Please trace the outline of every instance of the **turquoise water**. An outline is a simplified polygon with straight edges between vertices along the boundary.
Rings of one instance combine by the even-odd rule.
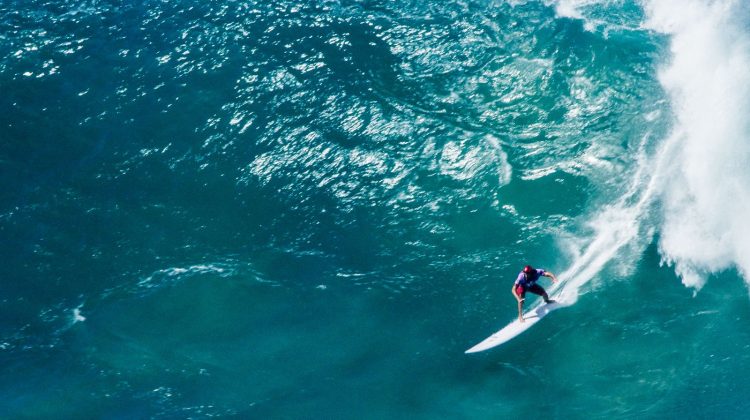
[[[748,112],[750,108],[750,9],[739,1],[623,1],[605,0],[426,2],[333,1],[91,2],[10,0],[0,4],[0,241],[3,259],[0,287],[0,418],[743,418],[750,406],[743,396],[750,394],[750,301],[747,287],[750,259]],[[572,302],[508,344],[477,355],[463,352],[516,317],[510,284],[525,263],[551,270],[562,280],[555,292]]]

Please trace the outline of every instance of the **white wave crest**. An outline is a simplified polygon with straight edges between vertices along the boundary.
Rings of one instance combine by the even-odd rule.
[[[746,279],[750,273],[750,160],[750,125],[746,116],[750,113],[750,42],[745,24],[740,19],[747,16],[746,7],[737,1],[723,1],[709,2],[693,0],[654,0],[647,5],[648,18],[647,27],[671,35],[671,61],[660,74],[660,81],[671,98],[675,115],[675,125],[668,142],[677,144],[669,158],[669,166],[663,183],[659,186],[662,211],[660,251],[665,262],[673,265],[685,285],[701,289],[709,274],[736,267]]]
[[[670,35],[671,56],[660,73],[660,81],[670,98],[674,115],[673,129],[652,154],[644,152],[649,140],[644,139],[630,187],[622,198],[592,217],[589,222],[591,236],[587,238],[570,238],[563,244],[575,262],[559,276],[562,280],[554,292],[562,302],[572,303],[576,300],[579,289],[593,278],[628,244],[639,250],[650,242],[654,228],[660,232],[659,249],[664,262],[673,266],[685,285],[699,290],[710,274],[736,268],[746,280],[750,277],[750,190],[750,123],[746,116],[750,113],[750,40],[747,33],[748,7],[737,1],[654,0],[644,5],[648,18],[644,28]]]

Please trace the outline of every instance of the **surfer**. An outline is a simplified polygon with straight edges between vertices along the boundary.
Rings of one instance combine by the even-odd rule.
[[[523,311],[523,305],[526,291],[539,295],[543,297],[545,303],[549,303],[553,302],[549,297],[545,290],[535,282],[542,276],[547,277],[552,279],[553,283],[557,282],[557,279],[553,273],[540,269],[535,269],[527,264],[519,274],[512,287],[512,292],[518,303],[518,308],[519,322],[525,322],[522,315]]]

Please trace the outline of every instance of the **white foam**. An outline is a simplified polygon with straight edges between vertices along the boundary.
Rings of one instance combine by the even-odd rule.
[[[499,140],[495,136],[487,134],[485,138],[494,151],[497,159],[497,172],[499,185],[502,186],[507,185],[512,180],[512,167],[508,161],[508,157],[501,145]]]
[[[668,141],[679,145],[669,158],[671,162],[663,182],[659,185],[662,213],[660,250],[665,262],[673,265],[684,284],[700,290],[711,273],[737,267],[746,280],[750,271],[750,200],[747,195],[750,191],[750,125],[747,121],[750,105],[750,41],[746,30],[746,22],[738,21],[740,16],[747,16],[746,7],[737,1],[655,0],[647,5],[648,27],[671,35],[672,60],[660,73],[660,81],[671,98],[676,118],[675,127]]]
[[[579,9],[585,2],[570,0],[559,0],[555,6],[555,11],[558,17],[565,17],[575,19],[583,19],[583,15]]]
[[[610,6],[617,7],[621,2],[614,0],[548,0],[544,3],[554,8],[557,17],[581,20],[586,31],[595,32],[600,29],[604,29],[605,37],[609,29],[628,30],[636,29],[637,28],[626,27],[619,24],[614,24],[601,19],[597,19],[587,16],[586,9],[593,6],[606,7]]]
[[[644,27],[671,35],[671,58],[660,73],[660,80],[671,101],[675,118],[673,129],[652,155],[645,152],[649,138],[644,138],[629,188],[622,198],[592,217],[589,224],[590,238],[566,238],[562,245],[575,263],[559,276],[562,280],[554,291],[560,300],[574,302],[581,287],[592,279],[627,245],[639,250],[649,243],[654,228],[660,232],[659,248],[664,261],[673,266],[685,285],[700,289],[712,273],[736,267],[747,280],[750,273],[750,187],[750,124],[745,120],[750,111],[750,41],[745,29],[749,25],[736,19],[748,8],[737,1],[654,0],[644,5],[649,18]]]
[[[73,323],[82,322],[86,320],[86,316],[85,318],[81,313],[81,309],[83,305],[82,305],[74,309],[73,310]]]

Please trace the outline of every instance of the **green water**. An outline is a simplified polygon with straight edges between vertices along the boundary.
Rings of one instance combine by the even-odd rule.
[[[55,0],[0,3],[0,244],[3,260],[0,282],[0,417],[7,418],[614,418],[743,418],[748,408],[750,353],[747,240],[748,128],[748,9],[737,2],[562,1],[530,2],[294,2],[72,2]],[[553,313],[519,337],[491,351],[466,356],[464,351],[516,318],[516,303],[508,289],[525,263],[555,272],[573,305]]]

